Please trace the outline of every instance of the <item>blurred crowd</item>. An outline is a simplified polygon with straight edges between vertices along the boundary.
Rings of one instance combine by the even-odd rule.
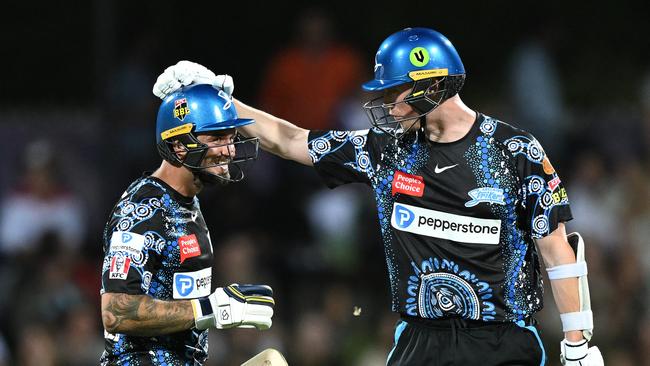
[[[131,180],[160,163],[154,147],[154,120],[158,102],[149,92],[159,70],[150,68],[146,54],[135,50],[116,67],[105,101],[93,111],[47,108],[32,114],[19,113],[6,115],[1,124],[13,127],[14,137],[0,147],[7,162],[0,169],[0,365],[96,365],[104,345],[99,300],[102,227],[111,208]],[[238,365],[268,346],[282,350],[291,365],[383,365],[390,350],[397,315],[391,314],[387,273],[372,194],[366,187],[353,185],[329,190],[320,182],[314,170],[262,153],[243,183],[207,190],[199,195],[214,245],[215,259],[212,284],[267,283],[274,287],[277,306],[272,329],[265,332],[246,330],[210,331],[210,365]],[[487,96],[465,101],[479,111],[527,129],[539,138],[567,187],[574,217],[567,229],[581,232],[586,241],[592,304],[596,323],[594,343],[602,349],[607,365],[650,365],[650,168],[650,74],[633,86],[638,99],[576,108],[564,100],[564,85],[553,55],[553,35],[537,31],[514,48],[510,58],[510,78],[504,78],[510,95],[497,102]],[[256,100],[245,101],[311,129],[361,129],[370,126],[361,108],[360,82],[372,76],[372,60],[363,58],[363,53],[334,36],[332,25],[324,15],[311,11],[298,22],[295,40],[270,60]],[[563,334],[547,280],[546,308],[538,315],[550,365],[559,365],[559,343]]]

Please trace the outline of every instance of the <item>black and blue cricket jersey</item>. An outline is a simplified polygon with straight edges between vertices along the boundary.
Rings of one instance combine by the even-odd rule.
[[[130,185],[113,209],[104,232],[104,259],[102,269],[102,292],[121,293],[150,296],[155,299],[170,301],[208,296],[211,290],[213,251],[208,230],[200,210],[198,198],[183,196],[159,179],[145,175]],[[193,365],[197,362],[202,364],[207,358],[207,331],[192,329],[183,332],[153,337],[143,337],[105,332],[105,350],[101,359],[102,365]]]
[[[397,140],[377,129],[357,131],[312,131],[309,136],[308,149],[315,167],[329,188],[348,183],[361,182],[371,186],[375,196],[391,287],[393,311],[410,316],[434,319],[455,317],[487,321],[516,321],[528,318],[543,307],[543,290],[539,259],[532,239],[545,236],[557,228],[558,224],[572,218],[565,188],[539,142],[531,134],[479,113],[470,131],[460,140],[449,143],[430,142],[420,130]]]

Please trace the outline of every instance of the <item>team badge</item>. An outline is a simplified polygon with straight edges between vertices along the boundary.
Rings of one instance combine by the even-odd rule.
[[[480,203],[490,203],[502,205],[505,205],[505,197],[503,189],[488,187],[482,187],[471,190],[467,193],[472,199],[465,203],[465,207],[473,207]]]
[[[186,98],[180,98],[182,99],[175,100],[174,103],[174,107],[173,111],[174,117],[179,119],[179,120],[183,121],[186,116],[190,114],[190,110],[187,104],[187,102]]]

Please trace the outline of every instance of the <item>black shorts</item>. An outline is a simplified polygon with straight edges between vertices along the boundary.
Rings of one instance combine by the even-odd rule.
[[[418,318],[402,317],[395,327],[395,344],[388,356],[387,366],[426,366],[461,365],[465,366],[476,365],[484,366],[503,365],[528,365],[535,366],[544,365],[546,361],[546,355],[534,321],[514,323],[488,323],[484,322],[458,319],[429,320]]]

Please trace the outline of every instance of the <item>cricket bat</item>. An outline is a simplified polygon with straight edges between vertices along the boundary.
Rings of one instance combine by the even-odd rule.
[[[288,363],[280,352],[274,349],[269,348],[263,351],[241,365],[242,366],[288,366]]]

